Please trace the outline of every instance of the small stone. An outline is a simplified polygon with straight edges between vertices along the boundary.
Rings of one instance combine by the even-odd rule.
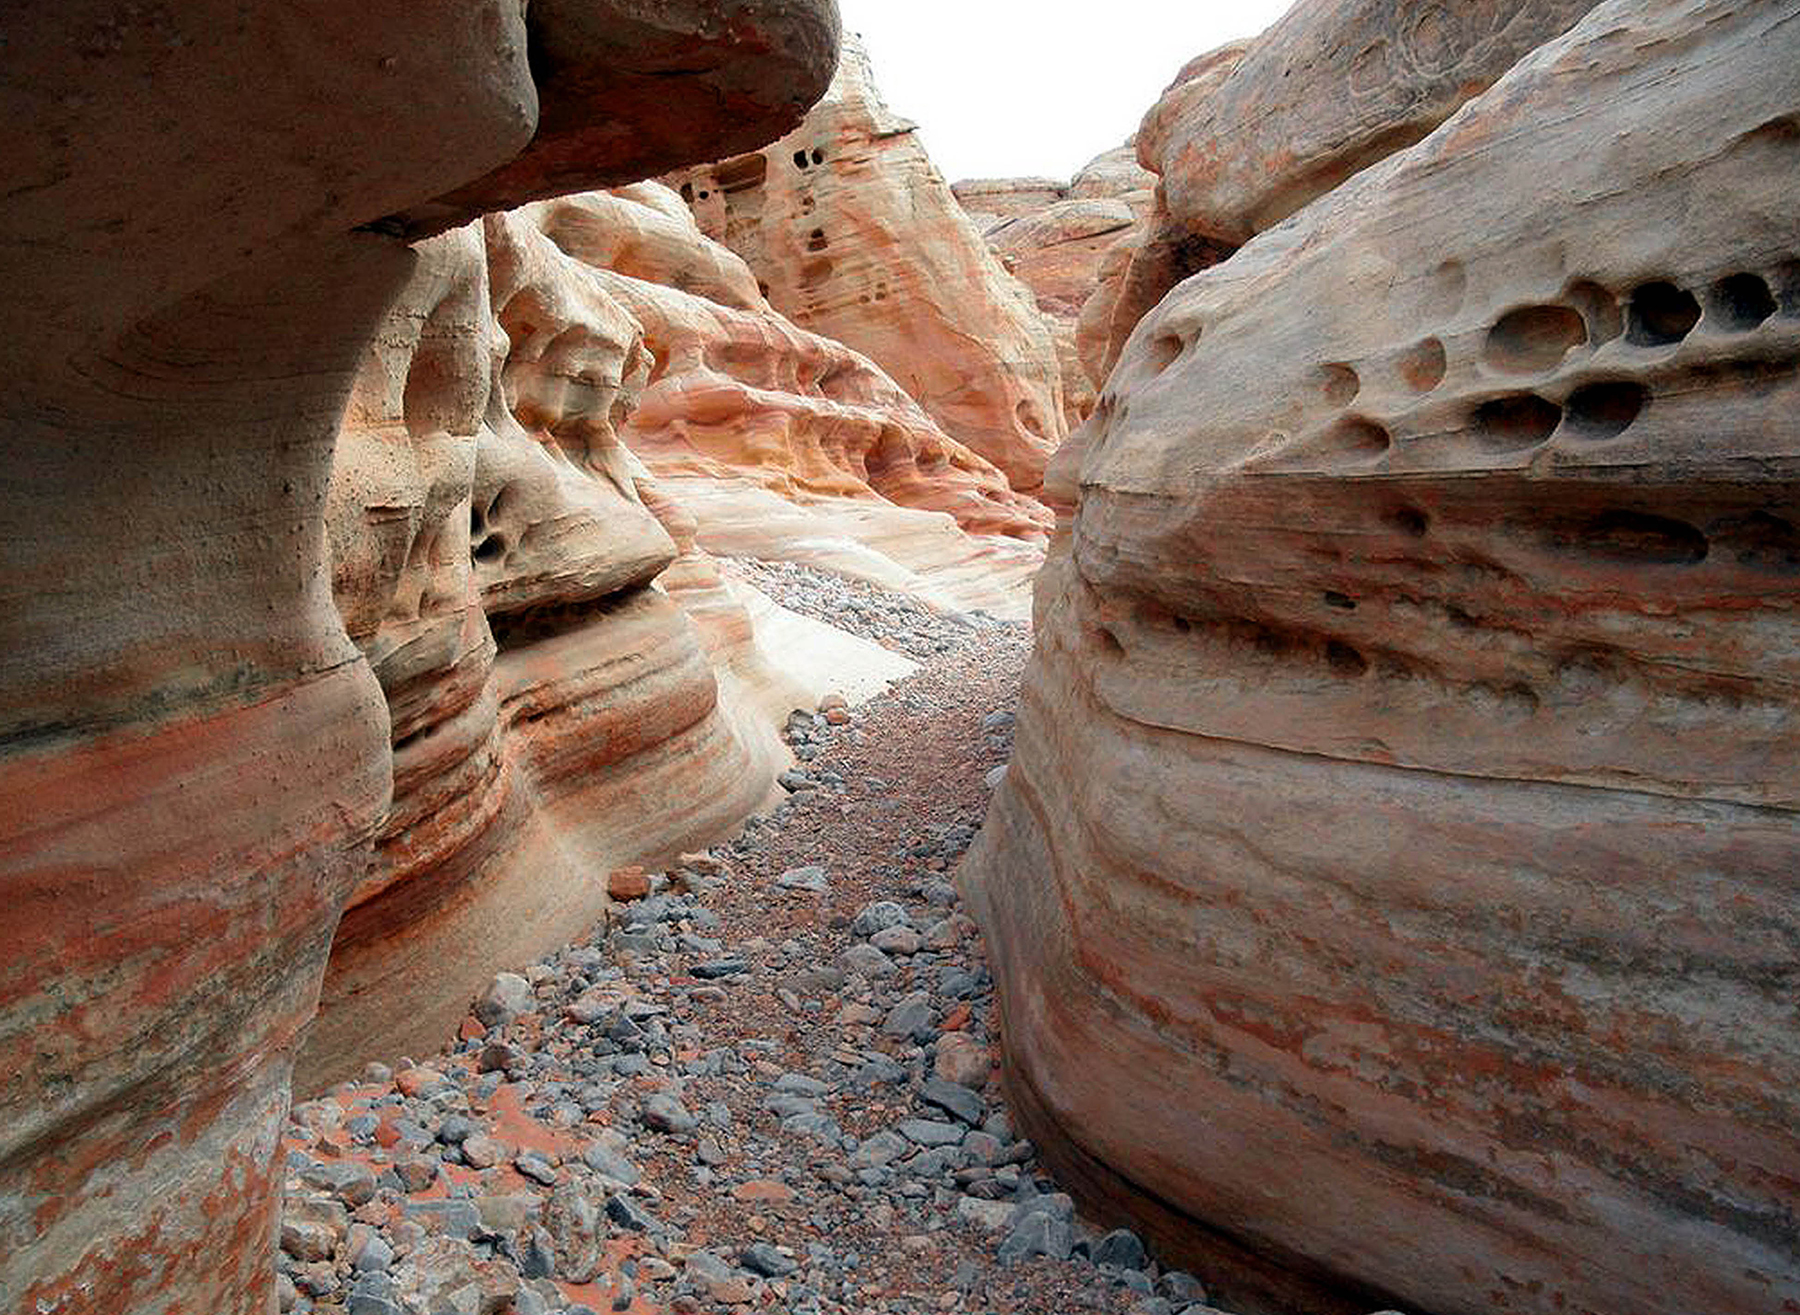
[[[558,1171],[542,1154],[534,1151],[526,1151],[517,1156],[513,1163],[515,1170],[525,1177],[546,1186],[554,1186],[558,1180]]]
[[[617,1226],[630,1232],[645,1232],[655,1227],[656,1221],[627,1196],[616,1192],[608,1197],[606,1203],[606,1215]]]
[[[935,1035],[935,1011],[929,995],[924,992],[913,992],[901,999],[890,1011],[881,1028],[885,1035],[898,1038],[909,1037],[921,1043]]]
[[[991,1063],[988,1049],[966,1033],[952,1032],[939,1037],[932,1069],[938,1078],[978,1091],[985,1086],[990,1070]]]
[[[875,979],[890,976],[898,971],[898,967],[892,959],[879,949],[868,943],[858,943],[850,947],[840,955],[839,962],[846,972],[855,973],[867,978]]]
[[[949,1112],[971,1127],[979,1127],[985,1115],[985,1103],[977,1093],[962,1085],[934,1078],[923,1084],[919,1096],[924,1102]]]
[[[314,1163],[301,1172],[300,1178],[308,1185],[330,1193],[352,1207],[366,1203],[374,1198],[377,1188],[374,1172],[368,1165],[353,1161]]]
[[[809,865],[784,871],[776,879],[777,886],[786,889],[799,890],[823,894],[829,890],[829,881],[824,867],[819,865]]]
[[[996,1232],[1006,1227],[1013,1208],[1009,1202],[978,1199],[971,1196],[962,1196],[956,1203],[954,1214],[957,1219],[987,1232]]]
[[[492,1137],[478,1134],[466,1138],[461,1144],[462,1155],[465,1163],[476,1169],[487,1169],[504,1162],[512,1152],[506,1144]]]
[[[896,902],[883,900],[874,902],[861,909],[853,920],[851,929],[853,934],[859,937],[870,937],[880,931],[893,926],[909,924],[910,920],[904,908]]]
[[[730,957],[699,962],[693,965],[690,971],[692,976],[705,980],[712,980],[743,973],[749,967],[743,958]]]
[[[963,1140],[965,1129],[958,1124],[922,1119],[907,1119],[898,1124],[898,1129],[903,1136],[921,1146],[930,1147],[957,1145]]]
[[[477,1019],[490,1029],[502,1026],[532,1008],[533,998],[530,983],[522,976],[508,971],[497,974],[485,992],[476,1003],[473,1011]]]
[[[352,1267],[359,1272],[387,1272],[395,1258],[395,1250],[379,1235],[370,1237],[352,1259]]]
[[[845,709],[849,706],[847,700],[841,692],[832,691],[825,694],[820,698],[817,707],[819,712],[829,712],[835,709]]]
[[[872,946],[890,955],[909,957],[919,952],[923,944],[921,934],[911,926],[898,925],[885,928],[875,933],[868,941]]]
[[[984,780],[986,787],[989,791],[997,790],[1004,780],[1008,771],[1008,764],[1001,764],[989,770],[985,775]]]
[[[616,902],[629,902],[642,899],[650,894],[651,886],[649,877],[641,866],[628,866],[610,872],[607,881],[608,896]]]
[[[658,1093],[647,1100],[640,1115],[641,1122],[652,1130],[678,1134],[690,1133],[697,1125],[697,1119],[680,1101],[665,1093]]]
[[[797,1262],[783,1255],[772,1245],[765,1243],[755,1243],[745,1247],[738,1258],[744,1267],[759,1275],[769,1278],[780,1278],[792,1273],[798,1268]]]
[[[641,1178],[641,1171],[619,1152],[602,1144],[596,1143],[585,1147],[581,1153],[582,1161],[597,1174],[627,1186],[636,1184]]]
[[[337,1235],[329,1226],[318,1223],[284,1220],[281,1226],[280,1241],[281,1250],[300,1261],[321,1261],[331,1259],[336,1249]]]
[[[439,1167],[437,1161],[421,1158],[407,1158],[396,1162],[393,1168],[403,1187],[409,1193],[424,1191],[431,1187],[438,1177]]]
[[[1097,1265],[1109,1265],[1128,1270],[1142,1270],[1148,1262],[1148,1256],[1141,1240],[1129,1229],[1119,1229],[1105,1235],[1093,1247],[1090,1259]]]
[[[907,1141],[894,1133],[883,1131],[863,1140],[851,1154],[850,1163],[854,1168],[867,1168],[882,1166],[907,1153],[910,1148]]]
[[[998,1259],[1001,1264],[1009,1265],[1028,1258],[1041,1255],[1058,1261],[1069,1259],[1073,1242],[1070,1224],[1047,1213],[1030,1213],[1015,1224],[999,1248]]]

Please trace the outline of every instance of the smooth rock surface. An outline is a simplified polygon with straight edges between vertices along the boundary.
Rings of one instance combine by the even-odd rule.
[[[706,233],[743,255],[774,307],[803,328],[843,342],[878,363],[954,439],[1003,470],[1014,489],[1029,494],[1039,488],[1047,456],[1064,437],[1060,375],[1053,340],[1035,313],[1029,292],[1004,272],[928,158],[911,123],[890,113],[875,88],[866,53],[849,37],[832,87],[796,130],[764,150],[672,176]]]
[[[1222,1303],[1326,1310],[1348,1290],[1368,1309],[1633,1313],[1784,1309],[1800,1290],[1793,1184],[1800,1179],[1800,1038],[1791,1005],[1800,846],[1800,666],[1800,372],[1800,17],[1792,5],[1605,3],[1436,130],[1176,290],[1136,329],[1086,434],[1077,520],[1039,583],[1038,639],[1007,777],[961,877],[995,957],[1014,1112],[1067,1181],[1132,1212],[1169,1261],[1194,1252]]]
[[[532,5],[482,0],[444,12],[381,0],[354,10],[306,0],[282,7],[57,5],[21,9],[6,21],[9,202],[0,218],[0,299],[9,320],[0,424],[8,459],[0,571],[8,586],[0,680],[0,889],[9,910],[0,1031],[0,1308],[78,1314],[129,1311],[265,1312],[273,1302],[274,1163],[290,1068],[315,1000],[334,926],[384,828],[392,783],[388,698],[333,606],[324,526],[333,441],[365,351],[415,267],[392,219],[518,157],[559,112],[565,76],[605,79],[648,51],[612,5]],[[728,113],[750,140],[783,129],[832,65],[835,18],[827,3],[784,3],[776,26],[755,0],[684,5],[665,30],[735,19],[717,78],[776,94],[734,98]],[[676,142],[713,98],[718,79],[691,96],[661,83],[655,116]],[[654,140],[634,168],[669,169],[694,157]],[[571,160],[555,187],[612,181]],[[606,130],[625,139],[654,135],[606,111]],[[779,55],[768,44],[776,29],[813,34]],[[452,604],[431,625],[434,640],[455,633]],[[594,45],[595,19],[615,40]]]

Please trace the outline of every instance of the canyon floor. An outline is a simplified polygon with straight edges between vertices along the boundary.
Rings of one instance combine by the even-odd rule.
[[[879,641],[923,664],[918,673],[859,707],[790,717],[797,767],[782,780],[789,797],[732,841],[659,873],[611,873],[618,912],[584,941],[496,980],[452,1043],[436,1058],[373,1066],[364,1081],[296,1106],[290,1126],[280,1285],[282,1309],[356,1315],[706,1311],[1205,1312],[1203,1287],[1190,1275],[1159,1272],[1130,1233],[1103,1233],[1040,1173],[1030,1143],[1015,1136],[997,1080],[992,986],[978,935],[949,880],[1011,747],[1011,710],[1030,641],[1025,626],[976,615],[934,615],[910,600],[799,567],[739,562],[733,568],[783,603]]]

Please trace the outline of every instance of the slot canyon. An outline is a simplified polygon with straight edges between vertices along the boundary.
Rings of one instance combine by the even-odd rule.
[[[942,129],[883,83],[963,34],[856,0],[284,0],[0,5],[5,474],[0,477],[0,1311],[28,1315],[1065,1315],[1800,1315],[1800,0],[1297,0],[1230,24],[993,5],[1021,47],[978,41],[995,111],[966,130],[1003,162],[1031,136],[1004,72],[1098,117],[1111,33],[1167,72],[1124,90],[1131,116],[1065,173],[946,177],[928,149]],[[1026,28],[1063,33],[1070,67],[1023,67]]]

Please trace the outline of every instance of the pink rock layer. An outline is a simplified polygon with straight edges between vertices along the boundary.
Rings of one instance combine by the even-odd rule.
[[[1002,999],[1010,1080],[1047,1155],[1204,1268],[1234,1310],[1427,1309],[1451,1315],[1637,1315],[1800,1310],[1800,1037],[1791,994],[1800,927],[1800,420],[1800,24],[1791,7],[1608,4],[1536,52],[1436,131],[1175,290],[1137,327],[1061,478],[1080,508],[1038,585],[1038,641],[1007,779],[961,877],[988,932]]]
[[[774,308],[802,328],[842,342],[875,362],[905,390],[950,437],[1004,471],[1013,488],[1029,495],[1039,488],[1046,459],[1065,435],[1056,347],[1025,290],[1001,268],[928,158],[910,123],[891,114],[875,89],[866,54],[849,38],[833,86],[797,129],[767,148],[669,178],[691,203],[703,231],[744,257]]]
[[[290,1069],[339,913],[365,867],[389,800],[388,713],[376,681],[333,607],[323,531],[333,438],[363,352],[413,264],[393,218],[517,157],[573,109],[563,92],[604,78],[635,49],[618,5],[532,5],[480,0],[455,10],[378,1],[363,5],[38,6],[9,18],[4,112],[18,130],[7,163],[13,191],[0,222],[0,304],[15,327],[4,339],[4,625],[0,664],[0,896],[8,904],[0,1016],[0,1309],[78,1315],[201,1311],[238,1315],[270,1308],[275,1166]],[[823,81],[835,55],[830,5],[744,2],[683,7],[710,29],[727,18],[722,54],[764,64],[778,88]],[[731,101],[742,131],[778,132],[793,121],[792,89]],[[705,115],[723,72],[685,96],[659,81],[658,125]],[[423,638],[459,640],[452,599],[405,608]],[[611,158],[555,175],[554,186],[620,183]],[[811,56],[770,53],[798,25]],[[641,168],[672,168],[692,156],[655,149]],[[407,440],[450,457],[430,422]],[[447,481],[432,475],[422,507],[437,516]]]

